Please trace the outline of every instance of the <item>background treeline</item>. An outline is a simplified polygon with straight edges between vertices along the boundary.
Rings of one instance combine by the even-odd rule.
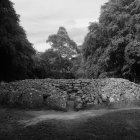
[[[80,47],[72,40],[70,38],[65,28],[60,26],[57,33],[49,36],[46,42],[51,45],[51,49],[47,50],[42,53],[36,52],[32,44],[28,40],[25,32],[19,24],[19,17],[14,10],[13,5],[9,0],[1,0],[0,3],[0,81],[10,81],[31,78],[95,78],[116,77],[125,78],[135,82],[140,82],[140,0],[110,0],[105,4],[101,8],[101,12],[99,22],[94,22],[89,25],[88,29],[88,33],[85,38],[84,42]]]

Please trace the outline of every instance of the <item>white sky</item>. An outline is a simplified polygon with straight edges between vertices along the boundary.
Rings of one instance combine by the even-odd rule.
[[[16,4],[14,6],[16,11],[20,16],[21,24],[25,30],[27,34],[27,36],[30,42],[34,44],[34,48],[39,51],[44,51],[50,46],[46,44],[46,41],[49,35],[57,33],[57,31],[60,26],[64,26],[67,30],[69,35],[77,44],[81,44],[84,40],[84,38],[87,33],[87,27],[89,24],[89,22],[99,21],[98,20],[100,13],[100,8],[104,3],[108,1],[109,0],[11,0],[11,1]]]

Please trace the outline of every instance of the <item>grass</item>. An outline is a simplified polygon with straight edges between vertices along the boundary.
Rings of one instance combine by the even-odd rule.
[[[14,110],[4,109],[0,109],[0,140],[140,140],[140,109],[120,110],[122,111],[109,112],[102,115],[97,116],[93,117],[89,117],[86,119],[82,120],[78,119],[70,120],[58,120],[52,119],[44,121],[41,122],[34,125],[31,125],[26,127],[23,125],[18,123],[18,121],[23,119],[27,120],[33,118],[33,116],[29,114],[24,111]]]

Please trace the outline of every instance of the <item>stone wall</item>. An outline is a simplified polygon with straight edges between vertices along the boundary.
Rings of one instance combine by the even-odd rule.
[[[64,79],[58,79],[60,80],[53,79],[31,80],[25,80],[16,82],[8,83],[4,83],[0,85],[0,104],[2,105],[15,106],[27,108],[42,108],[52,109],[63,110],[67,111],[68,107],[68,102],[73,100],[74,104],[73,109],[78,110],[91,106],[91,107],[95,107],[101,105],[105,105],[110,106],[108,105],[119,103],[121,102],[125,104],[127,103],[131,103],[135,101],[139,102],[140,96],[140,86],[127,80],[121,79],[109,78],[111,79],[80,79],[76,80],[72,79],[68,80]]]

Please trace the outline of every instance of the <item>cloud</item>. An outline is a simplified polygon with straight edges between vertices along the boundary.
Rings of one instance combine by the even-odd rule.
[[[17,13],[21,15],[20,20],[21,20],[21,24],[24,28],[26,30],[27,36],[30,42],[33,43],[35,48],[39,51],[43,51],[50,46],[46,45],[46,41],[49,35],[54,34],[55,34],[60,26],[64,26],[67,30],[70,36],[77,44],[81,44],[82,43],[87,32],[87,27],[89,23],[89,22],[98,21],[98,19],[100,12],[100,6],[109,0],[39,0],[41,1],[35,0],[12,0],[12,2],[16,4],[14,6],[17,12]]]
[[[48,44],[46,43],[44,43],[40,42],[42,43],[37,43],[36,48],[37,51],[42,52],[43,52],[48,49],[52,47]]]
[[[87,28],[72,28],[69,32],[70,37],[74,40],[75,40],[77,44],[79,44],[83,43],[85,35],[87,34]]]

